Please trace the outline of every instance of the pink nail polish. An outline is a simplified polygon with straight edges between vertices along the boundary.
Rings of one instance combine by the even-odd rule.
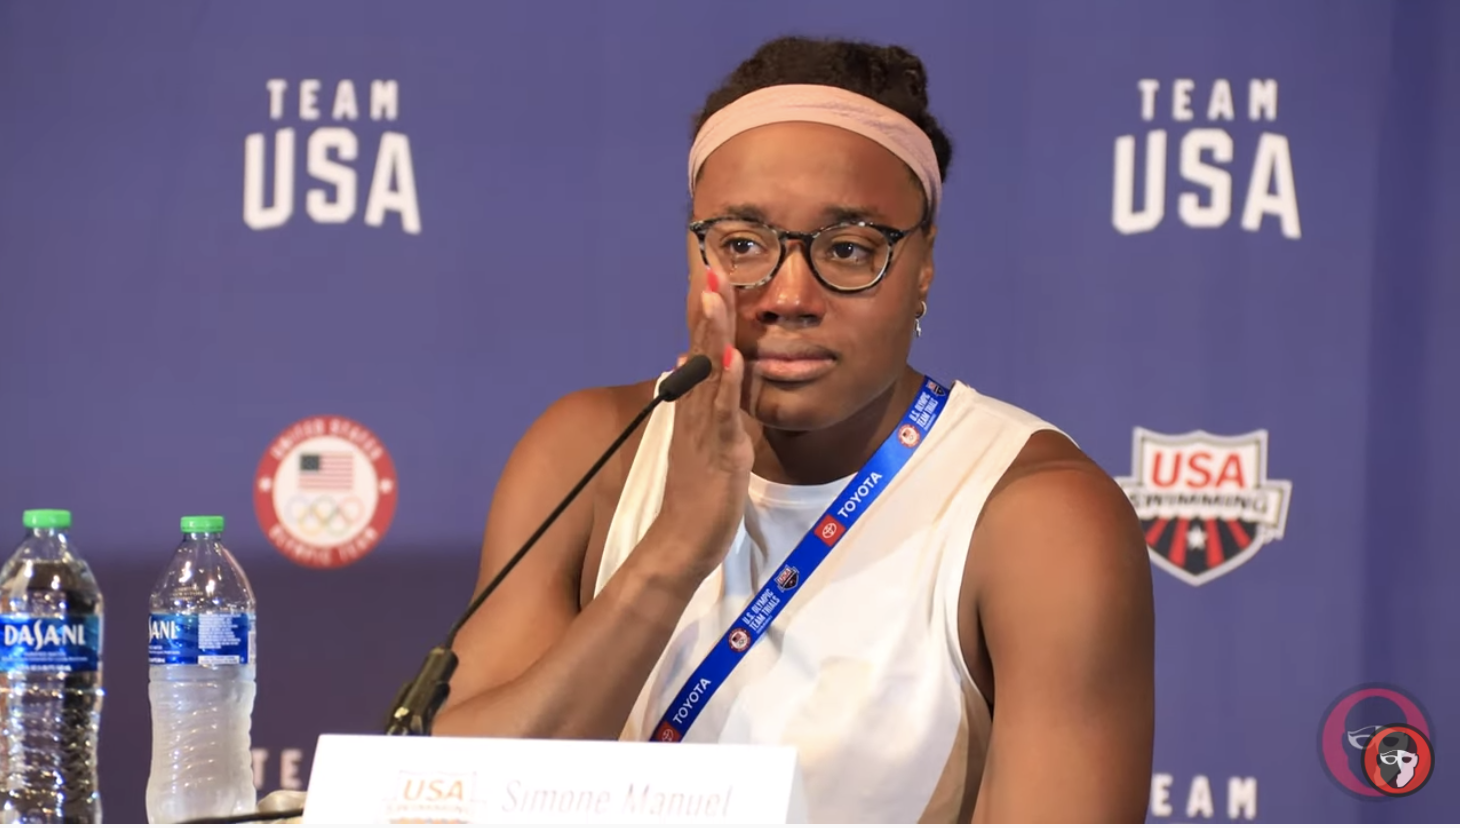
[[[735,349],[733,345],[727,345],[722,356],[722,364],[724,368],[728,370],[731,366],[733,362],[733,358],[735,353]]]
[[[711,292],[718,292],[718,278],[712,270],[706,270],[706,279],[707,289]]]

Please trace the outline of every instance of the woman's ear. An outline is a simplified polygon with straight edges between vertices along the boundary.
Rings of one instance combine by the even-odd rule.
[[[937,225],[931,225],[924,230],[926,238],[924,258],[920,270],[918,280],[918,288],[920,301],[926,301],[929,292],[934,278],[934,265],[933,248],[937,232]]]

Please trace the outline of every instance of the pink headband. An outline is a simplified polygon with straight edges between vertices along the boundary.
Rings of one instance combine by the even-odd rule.
[[[864,96],[836,87],[816,85],[778,85],[748,93],[712,115],[698,133],[689,155],[689,189],[692,197],[698,171],[713,151],[738,134],[760,126],[784,122],[813,122],[839,127],[872,140],[889,150],[911,168],[920,181],[934,214],[941,200],[941,179],[935,152],[928,136],[907,117]]]

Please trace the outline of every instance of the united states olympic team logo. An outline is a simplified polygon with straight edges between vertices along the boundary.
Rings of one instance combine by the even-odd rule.
[[[1229,437],[1198,430],[1172,436],[1137,427],[1134,431],[1132,476],[1116,478],[1130,499],[1142,525],[1151,559],[1159,568],[1195,587],[1225,575],[1248,561],[1267,543],[1283,538],[1291,494],[1291,481],[1267,478],[1268,434],[1264,429]]]
[[[376,546],[391,524],[397,501],[397,479],[392,459],[379,439],[365,426],[344,417],[324,416],[303,419],[287,427],[275,438],[261,460],[254,478],[255,513],[264,533],[279,551],[300,565],[315,568],[335,568],[354,563]]]
[[[897,432],[899,441],[906,447],[911,448],[916,447],[922,437],[917,428],[909,424],[903,424]]]
[[[746,630],[737,627],[731,631],[728,637],[728,643],[731,649],[736,652],[744,652],[748,647],[750,643],[750,636]]]
[[[1425,710],[1415,697],[1401,689],[1390,685],[1371,683],[1348,689],[1330,705],[1320,720],[1318,746],[1319,760],[1331,780],[1342,790],[1358,799],[1371,801],[1411,795],[1421,789],[1432,776],[1435,761],[1432,728]]]

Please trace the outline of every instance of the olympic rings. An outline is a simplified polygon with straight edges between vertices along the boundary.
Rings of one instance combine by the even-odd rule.
[[[365,505],[352,493],[336,503],[334,497],[328,494],[323,494],[310,498],[300,492],[289,500],[286,509],[287,525],[301,535],[311,539],[323,534],[333,539],[340,539],[354,534],[365,513]]]

